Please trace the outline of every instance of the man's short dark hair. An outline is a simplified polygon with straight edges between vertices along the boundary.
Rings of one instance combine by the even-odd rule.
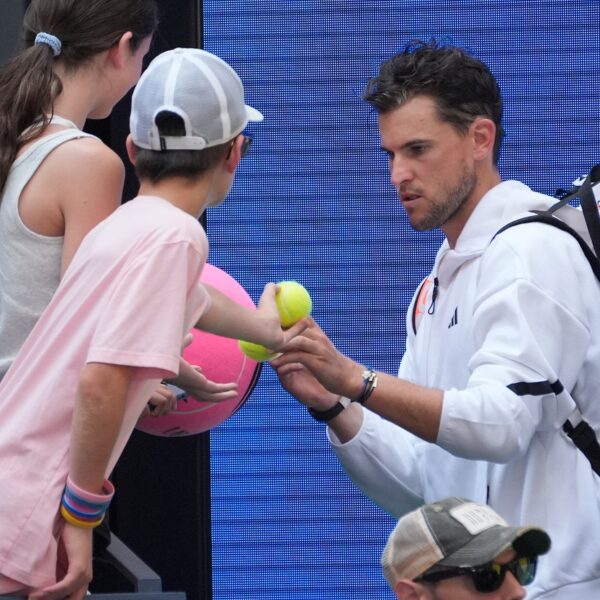
[[[401,106],[416,96],[428,96],[434,99],[440,119],[451,124],[461,133],[465,133],[472,122],[478,117],[490,118],[496,124],[496,136],[494,146],[494,162],[497,162],[504,133],[502,126],[503,102],[497,81],[485,64],[458,47],[439,44],[435,39],[428,42],[415,40],[408,43],[401,52],[381,64],[378,75],[369,81],[363,98],[375,108],[378,113],[384,114]]]
[[[171,177],[182,177],[192,179],[196,178],[208,170],[220,160],[225,157],[230,150],[233,139],[225,143],[200,150],[175,150],[155,151],[136,147],[136,160],[135,171],[138,178],[150,181],[154,184]],[[180,116],[169,112],[163,112],[156,116],[156,123],[162,136],[177,136],[185,134],[185,126]]]

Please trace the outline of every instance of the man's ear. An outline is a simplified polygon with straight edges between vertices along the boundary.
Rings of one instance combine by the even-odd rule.
[[[489,156],[493,156],[495,140],[497,131],[496,125],[490,118],[478,117],[472,123],[470,127],[473,143],[473,156],[474,160],[479,161],[483,160]]]
[[[128,157],[132,165],[136,166],[137,154],[137,150],[132,138],[131,134],[129,134],[126,139],[125,146],[126,144],[126,149]]]
[[[225,167],[228,172],[234,173],[238,166],[241,160],[241,149],[244,139],[243,135],[239,134],[234,140],[230,149],[225,159]]]
[[[419,584],[411,580],[405,579],[400,579],[394,587],[394,591],[398,600],[424,600],[428,597],[425,594],[425,589]]]
[[[117,42],[108,50],[108,59],[116,68],[121,68],[125,65],[125,61],[128,56],[131,55],[131,49],[130,42],[133,36],[133,32],[129,31],[123,34]]]

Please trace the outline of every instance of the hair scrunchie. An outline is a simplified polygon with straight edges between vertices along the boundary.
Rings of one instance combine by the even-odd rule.
[[[36,35],[35,42],[33,43],[37,45],[42,44],[48,45],[52,50],[54,57],[58,57],[61,53],[62,49],[62,44],[59,38],[51,34],[45,32],[41,32]]]

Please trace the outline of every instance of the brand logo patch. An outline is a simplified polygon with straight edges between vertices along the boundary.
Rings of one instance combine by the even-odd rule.
[[[448,326],[448,330],[449,329],[458,324],[458,316],[457,307],[456,307],[453,314],[449,324]]]

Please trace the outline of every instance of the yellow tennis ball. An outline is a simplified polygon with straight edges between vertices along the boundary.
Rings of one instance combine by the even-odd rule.
[[[277,284],[279,287],[276,297],[276,302],[280,317],[280,321],[283,328],[288,328],[301,319],[309,315],[312,309],[312,301],[308,292],[301,284],[295,281],[282,281]],[[243,340],[239,340],[239,346],[242,352],[248,357],[258,362],[264,362],[272,359],[278,354],[272,354],[262,345]]]
[[[239,346],[241,351],[248,357],[258,362],[262,362],[267,361],[275,357],[275,354],[269,353],[267,349],[263,345],[250,342],[243,340],[239,340]]]
[[[278,283],[279,289],[276,295],[276,302],[280,315],[282,328],[286,328],[290,327],[296,322],[310,314],[312,310],[312,300],[307,290],[299,283],[295,281],[283,281]]]

